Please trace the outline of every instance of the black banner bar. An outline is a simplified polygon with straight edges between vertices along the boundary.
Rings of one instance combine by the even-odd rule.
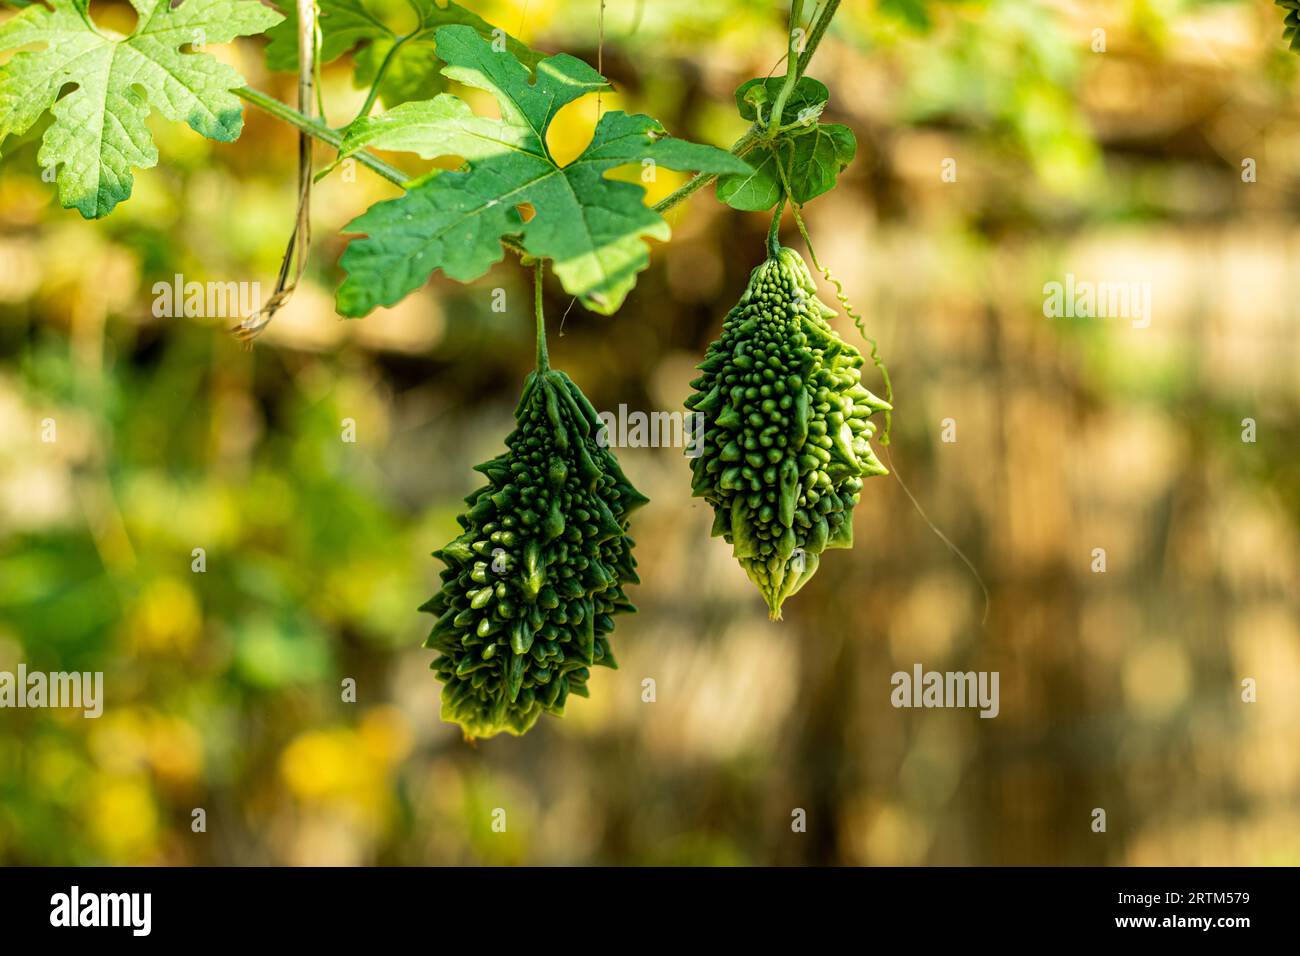
[[[687,933],[693,941],[763,941],[774,928],[805,932],[815,920],[818,935],[920,932],[928,943],[947,938],[971,940],[974,927],[983,942],[1097,937],[1184,941],[1196,937],[1230,945],[1260,930],[1274,934],[1294,928],[1295,869],[710,869],[50,869],[0,870],[0,910],[6,939],[80,937],[79,941],[240,943],[286,941],[332,945],[402,934],[438,939],[463,932],[504,941],[531,926],[541,939],[556,933],[567,945],[613,941],[607,933]],[[584,935],[602,925],[604,935]]]

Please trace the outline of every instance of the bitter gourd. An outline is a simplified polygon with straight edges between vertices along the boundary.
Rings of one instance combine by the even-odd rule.
[[[1296,0],[1274,0],[1275,4],[1285,10],[1284,19],[1283,38],[1288,41],[1291,51],[1300,51],[1300,2]]]
[[[708,500],[715,512],[712,535],[723,537],[765,598],[772,620],[780,619],[782,602],[801,588],[816,572],[823,550],[853,546],[851,515],[866,476],[888,474],[868,443],[876,428],[868,417],[892,407],[860,384],[863,356],[828,324],[835,313],[818,299],[811,275],[797,251],[784,247],[753,271],[746,292],[724,321],[720,337],[708,347],[686,408],[705,416],[702,449],[691,462],[694,495]]]
[[[525,733],[545,711],[561,716],[569,693],[587,697],[586,683],[593,665],[617,667],[608,642],[616,613],[634,610],[623,588],[638,581],[627,517],[648,500],[629,483],[612,454],[596,438],[601,422],[589,401],[565,373],[544,367],[529,374],[515,413],[516,427],[506,440],[506,452],[476,467],[489,481],[465,499],[469,509],[457,519],[464,532],[433,555],[445,563],[440,591],[420,609],[439,616],[425,645],[440,653],[431,666],[443,682],[441,718],[460,725],[468,738]]]

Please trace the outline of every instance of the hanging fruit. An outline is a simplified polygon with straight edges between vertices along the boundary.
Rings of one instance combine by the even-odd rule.
[[[797,251],[781,248],[753,271],[745,294],[725,318],[720,338],[709,346],[686,407],[705,416],[703,452],[691,461],[694,494],[712,504],[715,514],[712,533],[733,545],[733,553],[765,597],[772,620],[780,620],[782,604],[812,577],[825,550],[853,546],[851,515],[866,477],[888,473],[868,443],[876,429],[869,416],[892,407],[861,385],[862,354],[838,336],[828,321],[835,313],[817,297],[812,277]]]
[[[544,361],[527,379],[515,413],[517,426],[506,440],[506,452],[477,467],[488,483],[467,497],[468,510],[457,519],[465,531],[434,555],[446,563],[440,591],[421,608],[439,617],[425,645],[441,653],[432,666],[443,683],[441,718],[461,725],[467,737],[490,737],[502,731],[518,735],[530,729],[544,711],[562,716],[569,693],[586,697],[591,666],[617,667],[608,641],[617,613],[635,610],[625,594],[625,585],[638,582],[627,517],[648,500],[628,482],[612,453],[595,440],[601,424],[594,408],[567,374],[545,367]]]

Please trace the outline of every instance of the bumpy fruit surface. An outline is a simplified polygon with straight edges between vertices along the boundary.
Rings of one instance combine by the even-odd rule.
[[[601,423],[594,408],[568,376],[556,369],[531,372],[516,410],[516,427],[506,440],[507,451],[475,469],[487,475],[487,484],[466,498],[468,509],[458,520],[464,532],[434,555],[445,563],[440,591],[420,609],[439,616],[425,645],[441,653],[431,665],[443,682],[441,718],[461,725],[467,737],[490,737],[501,731],[523,735],[544,711],[561,716],[569,693],[587,697],[586,683],[593,665],[617,667],[608,642],[617,612],[634,610],[623,589],[637,580],[627,516],[647,500],[626,479],[613,455],[595,440]]]
[[[716,512],[712,533],[733,545],[734,554],[763,594],[773,619],[780,619],[782,602],[801,588],[817,570],[824,549],[852,547],[851,511],[858,501],[864,477],[888,473],[868,444],[875,428],[868,417],[891,407],[860,384],[863,355],[837,335],[827,321],[836,314],[817,298],[813,279],[798,252],[785,248],[755,269],[743,297],[725,318],[720,338],[709,346],[686,407],[705,416],[702,451],[692,462],[694,495],[705,498]]]

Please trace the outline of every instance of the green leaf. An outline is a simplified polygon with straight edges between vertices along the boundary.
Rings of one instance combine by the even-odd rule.
[[[835,124],[818,124],[811,133],[793,138],[794,155],[790,167],[790,179],[794,202],[802,204],[832,189],[840,173],[853,159],[856,153],[856,142],[853,132],[846,126]]]
[[[489,40],[498,37],[518,60],[532,67],[542,56],[458,3],[433,0],[318,0],[322,63],[329,63],[354,50],[354,83],[360,88],[370,88],[384,59],[398,46],[380,84],[380,101],[390,107],[408,101],[426,98],[443,88],[435,46],[435,31],[444,25],[467,25]],[[268,33],[267,64],[272,71],[297,72],[297,23],[292,0],[275,0],[287,19]]]
[[[718,199],[739,210],[748,211],[760,211],[772,208],[781,197],[782,185],[776,163],[776,156],[769,147],[761,147],[751,156],[752,168],[746,173],[720,177],[716,185],[716,194]]]
[[[817,80],[803,76],[796,84],[782,112],[781,127],[787,127],[774,140],[760,144],[747,156],[752,166],[746,173],[720,176],[716,185],[717,198],[734,208],[745,211],[762,211],[773,208],[784,191],[778,161],[786,172],[794,202],[802,204],[832,189],[838,176],[856,154],[856,141],[849,127],[837,124],[820,124],[817,120],[824,109],[828,98],[827,88]],[[765,121],[784,81],[781,77],[748,80],[736,90],[736,103],[741,116],[752,121]]]
[[[752,121],[759,120],[758,110],[762,111],[762,120],[766,120],[784,82],[784,77],[776,76],[768,78],[757,78],[744,82],[734,93],[739,114],[745,119]],[[817,119],[830,96],[826,86],[816,79],[804,76],[797,81],[783,109],[783,125],[791,123],[799,117]]]
[[[367,147],[414,152],[427,159],[457,155],[467,161],[465,170],[434,173],[396,199],[377,203],[346,228],[366,236],[351,242],[340,262],[348,274],[337,295],[341,314],[359,316],[380,305],[390,305],[421,286],[438,268],[459,282],[475,280],[503,257],[502,236],[517,236],[528,254],[551,259],[564,288],[591,309],[608,315],[617,309],[649,261],[644,236],[667,240],[669,225],[645,204],[642,186],[605,178],[610,169],[628,165],[721,173],[742,173],[748,165],[723,150],[668,137],[659,122],[647,116],[611,111],[602,115],[589,145],[573,163],[559,167],[546,146],[546,131],[560,108],[584,95],[607,87],[607,81],[582,61],[562,53],[542,60],[532,74],[509,52],[497,52],[470,27],[448,26],[437,31],[437,51],[449,79],[490,92],[498,102],[501,120],[477,116],[463,101],[446,93],[427,101],[407,103],[351,126],[340,154],[345,156]],[[535,211],[526,224],[518,208],[525,203]]]
[[[281,18],[254,0],[185,0],[174,8],[165,0],[131,0],[139,16],[135,31],[128,37],[95,27],[87,11],[88,0],[50,0],[51,7],[32,5],[0,26],[0,51],[41,43],[42,49],[17,53],[0,68],[0,140],[27,131],[48,108],[55,121],[46,131],[37,161],[43,166],[58,165],[58,192],[63,207],[78,209],[85,218],[101,218],[131,194],[133,168],[154,167],[159,157],[145,122],[151,108],[209,138],[224,142],[234,141],[243,127],[240,101],[229,91],[246,84],[235,70],[203,52],[181,53],[180,46],[229,42],[238,36],[260,33]],[[76,83],[76,90],[56,101],[62,86]]]
[[[1275,5],[1281,8],[1285,11],[1283,19],[1283,39],[1289,41],[1289,49],[1293,51],[1300,50],[1300,3],[1295,0],[1274,0]]]

